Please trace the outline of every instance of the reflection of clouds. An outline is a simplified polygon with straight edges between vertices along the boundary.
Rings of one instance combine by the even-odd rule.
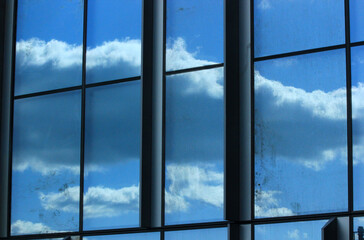
[[[54,230],[53,230],[49,227],[45,225],[42,223],[35,223],[28,221],[27,221],[18,220],[11,224],[11,232],[13,235],[28,234],[36,234],[49,233],[58,232]]]
[[[271,4],[269,0],[260,0],[260,1],[257,5],[258,8],[264,10],[269,9],[271,8]]]
[[[289,216],[294,215],[293,211],[289,208],[281,207],[279,201],[276,196],[282,193],[278,191],[257,191],[255,195],[255,215],[258,217],[268,217],[285,216]]]
[[[295,229],[287,232],[287,237],[290,239],[297,240],[304,239],[308,239],[308,233],[304,232],[299,231],[301,230]]]
[[[108,188],[99,186],[95,187],[89,187],[84,197],[84,218],[110,217],[117,216],[123,213],[131,211],[138,211],[139,201],[139,186],[133,186],[116,189]],[[44,194],[40,193],[40,198],[43,207],[47,210],[55,210],[67,212],[78,212],[79,204],[79,186],[64,188],[61,192]]]
[[[256,123],[256,153],[258,158],[272,157],[298,161],[305,166],[319,171],[327,162],[337,159],[346,160],[346,91],[344,87],[330,92],[325,92],[318,90],[310,92],[297,88],[289,86],[284,86],[281,82],[266,79],[257,72],[255,72],[255,91],[256,107],[255,111]]]
[[[194,200],[220,208],[223,206],[223,172],[219,172],[212,170],[207,166],[202,166],[175,164],[167,165],[166,179],[171,182],[166,188],[166,212],[170,213],[176,210],[183,211],[187,210],[190,205],[190,201]]]

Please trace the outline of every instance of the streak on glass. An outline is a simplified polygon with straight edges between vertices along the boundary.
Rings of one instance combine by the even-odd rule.
[[[354,166],[353,170],[354,182],[354,210],[364,210],[364,204],[363,202],[364,198],[364,192],[363,190],[364,186],[363,182],[364,164],[364,47],[363,46],[359,47],[353,47],[351,52],[352,76],[352,116],[353,138],[353,158]]]
[[[347,210],[347,130],[345,49],[258,62],[255,63],[255,210],[256,217],[269,217],[342,211]]]
[[[321,228],[326,224],[327,220],[322,220],[318,221],[309,221],[301,222],[283,223],[273,224],[255,225],[255,240],[285,240],[300,239],[321,240]]]
[[[254,0],[254,44],[255,56],[258,57],[289,52],[340,44],[345,44],[345,32],[344,1],[338,0],[309,1],[305,0],[297,0],[293,1],[281,0]]]
[[[166,224],[175,224],[197,222],[217,221],[223,219],[223,68],[199,71],[183,74],[168,76],[166,82],[166,167],[165,218]]]
[[[350,26],[351,42],[353,42],[364,41],[364,14],[363,16],[364,8],[364,1],[360,0],[350,0]]]
[[[79,85],[81,84],[82,70],[83,9],[83,0],[59,0],[55,1],[41,0],[18,0],[18,6],[16,56],[15,79],[15,95],[19,95],[24,94]]]
[[[167,21],[166,32],[167,36],[166,57],[166,67],[167,71],[207,65],[215,63],[219,63],[223,62],[223,0],[201,0],[197,1],[183,0],[167,0]]]
[[[83,239],[86,240],[129,240],[158,240],[160,239],[160,235],[159,232],[154,232],[152,233],[143,233],[127,234],[115,235],[97,236],[84,237]]]
[[[124,227],[137,227],[139,223],[139,177],[140,155],[140,112],[141,114],[140,105],[140,81],[136,81],[86,89],[86,96],[85,155],[85,183],[84,206],[84,228],[88,230],[117,228]]]
[[[81,108],[81,94],[79,90],[70,92],[16,100],[14,106],[13,160],[12,171],[12,208],[11,231],[12,235],[35,233],[45,233],[63,231],[78,231],[79,197],[79,172]]]
[[[213,229],[203,229],[193,230],[173,231],[169,231],[165,232],[165,239],[168,240],[183,240],[187,239],[192,240],[227,240],[227,229],[225,228],[217,228]]]
[[[92,83],[125,78],[132,77],[140,75],[141,67],[141,24],[142,0],[88,0],[88,19],[87,42],[87,57],[86,64],[87,70],[86,79],[87,83]]]

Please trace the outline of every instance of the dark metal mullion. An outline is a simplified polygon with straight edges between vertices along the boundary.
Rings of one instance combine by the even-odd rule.
[[[297,51],[279,54],[271,55],[267,56],[259,57],[254,58],[255,63],[256,62],[274,59],[286,57],[288,57],[300,55],[315,53],[327,51],[341,49],[346,47],[348,45],[344,44],[341,44],[337,45],[331,46],[316,48],[310,49]]]
[[[12,58],[11,81],[11,90],[10,113],[10,123],[9,146],[9,159],[8,186],[8,209],[7,232],[7,236],[11,236],[11,212],[12,206],[11,208],[12,190],[12,174],[13,152],[13,139],[14,117],[14,109],[15,77],[16,56],[16,52],[17,20],[17,16],[18,2],[19,1],[15,0],[14,4],[13,21],[13,28],[12,51]]]
[[[352,213],[354,209],[353,194],[354,196],[353,187],[353,145],[352,114],[352,102],[351,89],[352,85],[351,76],[352,78],[351,71],[351,62],[350,29],[350,5],[349,0],[345,0],[345,28],[346,62],[346,83],[347,105],[347,136],[348,158],[348,166],[347,164],[348,170],[348,209],[349,213]],[[353,239],[354,235],[353,230],[353,219],[351,215],[349,218],[349,238]]]
[[[177,70],[169,71],[164,71],[166,76],[177,74],[192,72],[194,72],[204,70],[216,68],[223,67],[224,65],[224,63],[218,63],[209,65],[202,66],[189,68]]]
[[[254,40],[255,40],[254,35],[254,0],[250,0],[250,19],[251,53],[251,141],[251,196],[251,219],[255,219],[255,111],[254,113],[255,105],[255,92],[254,88],[255,84],[254,61],[255,52],[254,45],[255,47]],[[251,240],[255,240],[254,230],[254,226],[251,226],[251,231],[252,233]]]
[[[165,152],[166,150],[166,99],[166,48],[167,28],[166,30],[167,22],[167,0],[163,0],[163,35],[163,81],[162,85],[163,88],[162,93],[163,91],[162,102],[162,194],[162,199],[161,218],[161,222],[163,228],[165,225],[165,192],[166,186],[165,182],[166,156]],[[165,235],[163,230],[163,234],[162,235],[161,240],[164,240]]]
[[[351,48],[352,47],[356,46],[360,46],[364,45],[364,41],[358,41],[360,42],[356,42],[350,43]]]
[[[82,69],[82,85],[81,108],[81,132],[80,155],[80,190],[79,213],[79,231],[82,232],[83,230],[83,219],[84,211],[83,213],[84,195],[84,177],[85,147],[85,115],[86,93],[86,61],[87,39],[87,14],[88,0],[84,0],[83,23],[83,38]]]

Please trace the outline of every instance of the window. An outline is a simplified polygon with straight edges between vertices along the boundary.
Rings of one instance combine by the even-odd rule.
[[[221,0],[16,0],[1,2],[0,37],[1,43],[1,100],[0,237],[10,239],[227,239],[325,239],[333,234],[339,239],[363,239],[362,166],[362,126],[363,118],[362,65],[364,40],[362,11],[364,7],[361,0],[284,1],[278,0],[225,1]]]

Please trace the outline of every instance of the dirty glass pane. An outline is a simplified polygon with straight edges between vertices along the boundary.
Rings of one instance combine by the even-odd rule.
[[[83,0],[59,0],[55,1],[43,0],[19,0],[18,3],[16,51],[15,84],[15,95],[23,94],[54,89],[73,86],[81,84],[82,72],[82,51],[83,29]]]
[[[354,210],[364,210],[364,193],[363,189],[364,185],[363,181],[364,179],[363,172],[364,174],[364,46],[352,48],[351,54],[352,72],[352,116],[353,138],[353,154],[354,168],[353,172],[354,176]]]
[[[169,76],[166,80],[166,142],[165,150],[166,161],[165,218],[166,224],[175,224],[197,222],[218,221],[223,219],[223,103],[223,68],[213,69]]]
[[[115,235],[97,236],[84,237],[83,239],[88,240],[160,240],[160,236],[159,232],[154,232],[152,233],[143,233],[127,234]]]
[[[254,0],[254,43],[255,57],[258,57],[295,51],[341,44],[345,43],[345,32],[344,1],[340,0],[318,1],[297,0],[293,1],[281,0]]]
[[[140,75],[141,57],[141,24],[142,0],[88,0],[88,7],[87,45],[87,57],[86,64],[87,70],[86,79],[87,83],[91,83],[124,78],[137,76]]]
[[[197,1],[183,0],[167,0],[167,21],[166,32],[167,36],[166,57],[166,67],[167,71],[207,65],[215,63],[223,63],[223,0],[201,0]]]
[[[35,233],[45,233],[63,231],[78,231],[79,215],[79,179],[80,151],[81,97],[80,90],[66,93],[62,93],[17,100],[14,104],[13,162],[12,169],[12,178],[11,231],[12,235]]]
[[[350,25],[351,42],[364,41],[364,13],[363,15],[364,9],[364,1],[360,0],[350,0]]]
[[[327,220],[322,220],[318,221],[311,221],[301,222],[283,223],[273,224],[255,225],[255,240],[290,240],[294,239],[298,240],[302,239],[317,240],[321,240],[321,229],[327,222]]]
[[[171,231],[165,232],[165,239],[168,240],[183,240],[187,239],[192,240],[227,240],[227,228],[217,228],[215,229],[205,229],[191,230],[175,231]]]
[[[255,185],[255,213],[257,218],[341,211],[347,210],[347,127],[345,49],[258,62],[255,63]]]
[[[84,229],[89,230],[126,227],[137,227],[139,224],[139,187],[140,143],[140,128],[141,124],[140,119],[140,81],[109,85],[101,87],[90,88],[86,90],[85,159],[85,179],[84,208]]]

